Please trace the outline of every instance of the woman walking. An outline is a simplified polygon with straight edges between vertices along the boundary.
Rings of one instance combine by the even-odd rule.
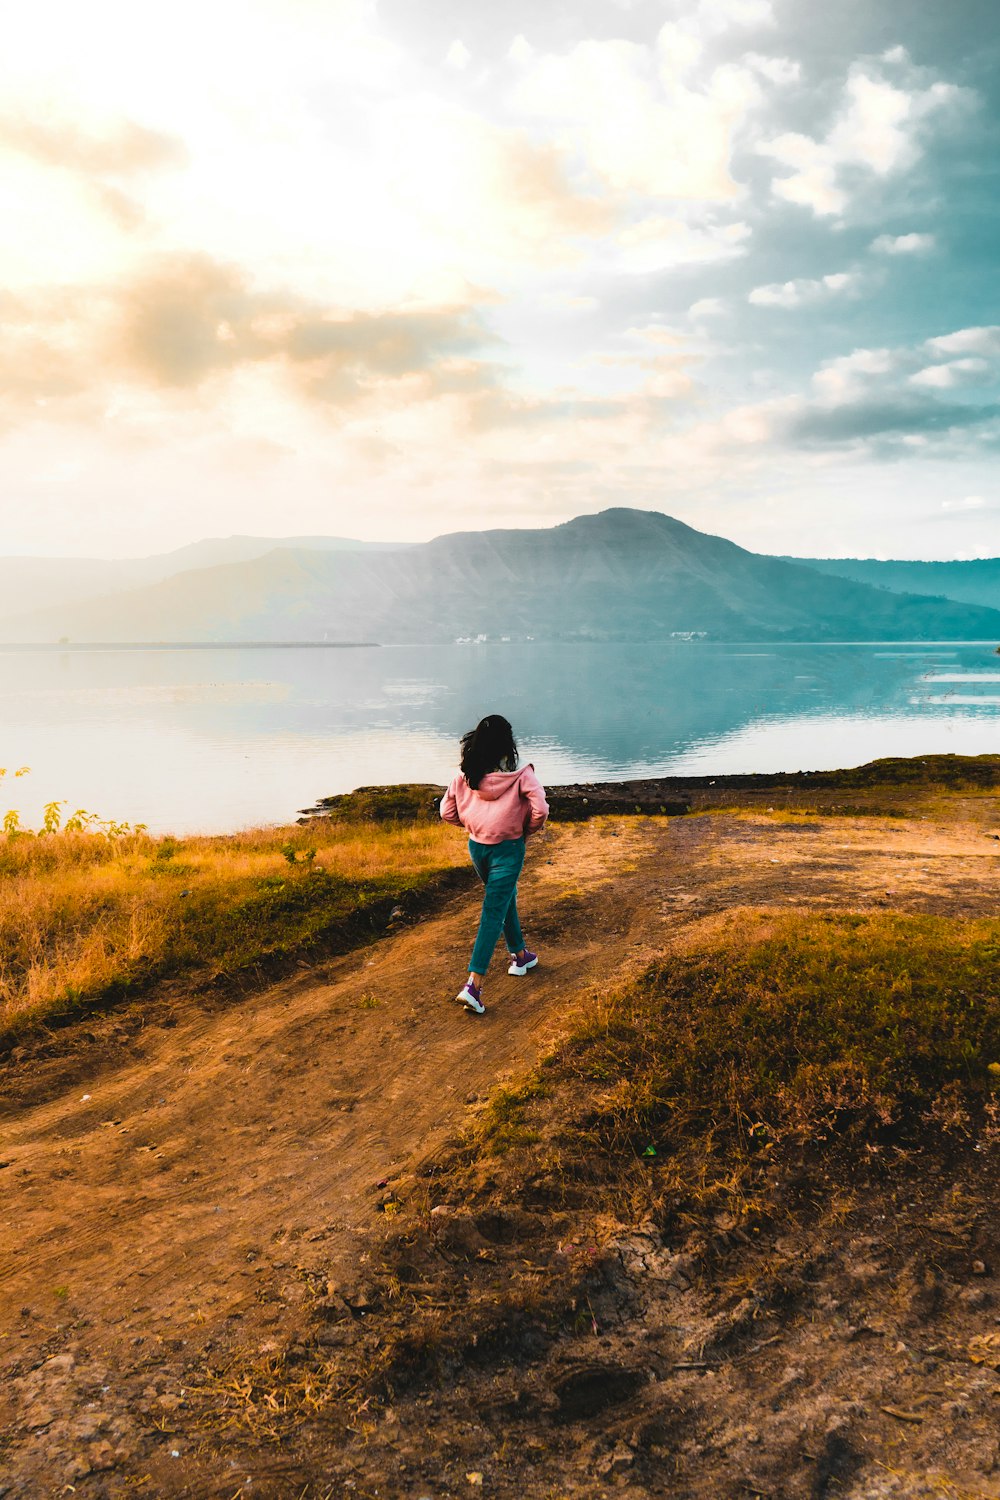
[[[482,983],[502,929],[511,959],[507,973],[521,977],[537,965],[538,957],[526,947],[517,912],[516,889],[525,854],[525,837],[542,828],[549,813],[544,791],[531,764],[517,770],[518,754],[510,723],[500,715],[489,715],[462,737],[460,769],[441,800],[441,818],[468,831],[470,858],[485,887],[481,918],[471,958],[469,976],[457,997],[471,1013],[485,1014],[481,996]]]

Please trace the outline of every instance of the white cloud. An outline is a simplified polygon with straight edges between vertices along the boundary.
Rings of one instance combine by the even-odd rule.
[[[775,22],[772,0],[699,0],[693,11],[689,24],[709,35],[733,29],[753,29],[773,27]]]
[[[760,286],[751,290],[747,299],[751,304],[770,307],[791,308],[799,306],[802,300],[802,288],[807,285],[815,287],[819,284],[791,280],[784,283],[776,283]]]
[[[864,63],[850,69],[837,116],[824,139],[792,132],[761,143],[756,149],[788,170],[786,175],[773,179],[772,190],[780,197],[811,209],[816,216],[843,214],[850,200],[843,173],[862,171],[881,179],[910,167],[920,157],[922,130],[932,116],[959,103],[964,91],[940,80],[923,87],[911,80],[911,87],[899,87]]]
[[[855,272],[828,273],[820,279],[800,278],[781,283],[766,284],[753,289],[748,295],[747,301],[757,306],[793,309],[809,303],[815,303],[843,293],[856,293],[861,287],[861,276]]]
[[[897,352],[886,348],[875,349],[859,348],[844,356],[840,356],[825,362],[813,375],[812,384],[821,399],[833,405],[844,404],[856,399],[874,382],[896,370],[900,357]]]
[[[941,501],[942,510],[953,512],[972,512],[992,508],[996,504],[979,495],[971,495],[958,499]]]
[[[949,334],[928,339],[925,347],[938,354],[951,355],[975,354],[988,355],[1000,354],[1000,324],[966,328]]]
[[[725,310],[726,305],[722,298],[708,297],[697,300],[689,309],[689,314],[694,320],[721,315]]]
[[[980,383],[983,376],[989,373],[991,367],[987,361],[981,358],[972,357],[952,361],[948,364],[929,366],[917,371],[909,377],[909,383],[915,386],[930,389],[952,389],[960,386]]]
[[[912,232],[898,236],[883,234],[872,241],[870,249],[878,253],[892,255],[906,255],[927,253],[935,248],[936,240],[933,234]]]
[[[455,39],[449,47],[445,57],[446,64],[460,71],[466,68],[471,59],[471,53],[460,39]]]
[[[744,254],[751,234],[749,226],[741,222],[711,228],[694,228],[682,221],[661,216],[652,216],[620,232],[615,239],[621,250],[619,262],[623,269],[638,274],[646,274],[680,265],[718,262]]]
[[[752,68],[731,64],[713,66],[706,59],[702,29],[725,15],[751,13],[733,5],[697,12],[692,23],[663,25],[653,47],[619,39],[582,41],[566,52],[535,55],[524,60],[511,98],[515,109],[537,121],[546,121],[561,145],[576,156],[602,185],[616,193],[706,202],[726,202],[739,194],[729,168],[735,137],[748,114],[764,98],[759,81]]]
[[[535,50],[523,35],[519,34],[513,40],[508,50],[508,58],[516,64],[525,66],[531,62],[535,55]]]

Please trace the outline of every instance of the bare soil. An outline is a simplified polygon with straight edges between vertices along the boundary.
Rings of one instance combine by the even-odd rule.
[[[526,930],[543,963],[525,979],[508,978],[499,953],[486,985],[487,1016],[471,1018],[454,1002],[478,915],[475,891],[455,895],[376,942],[213,1010],[179,1001],[112,1049],[95,1048],[93,1021],[59,1033],[43,1094],[0,1124],[0,1496],[328,1497],[333,1495],[690,1496],[1000,1497],[1000,1341],[995,1171],[971,1156],[911,1168],[907,1192],[872,1181],[837,1214],[837,1185],[803,1200],[794,1233],[779,1243],[717,1240],[710,1257],[630,1223],[581,1226],[539,1204],[526,1224],[476,1224],[472,1261],[525,1261],[555,1279],[567,1246],[599,1257],[589,1311],[570,1332],[545,1322],[493,1356],[415,1380],[371,1420],[349,1395],[299,1424],[229,1423],[234,1401],[207,1397],[269,1362],[306,1371],[366,1338],[377,1350],[378,1305],[364,1290],[396,1203],[407,1201],[495,1086],[531,1067],[587,1001],[735,907],[995,915],[999,852],[988,801],[971,794],[924,818],[789,818],[763,809],[675,819],[611,817],[555,828],[532,844],[521,888]],[[459,1240],[437,1268],[439,1296],[469,1276]]]

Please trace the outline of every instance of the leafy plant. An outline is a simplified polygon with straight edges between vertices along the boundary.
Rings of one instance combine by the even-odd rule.
[[[290,841],[282,845],[281,852],[289,865],[294,865],[300,862],[298,857],[301,853],[301,862],[310,867],[317,856],[317,849],[313,847],[301,849]]]

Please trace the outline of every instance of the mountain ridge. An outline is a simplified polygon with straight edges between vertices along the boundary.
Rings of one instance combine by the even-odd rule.
[[[184,571],[146,585],[73,606],[36,610],[0,619],[0,639],[8,643],[33,641],[116,642],[364,639],[392,643],[444,643],[468,637],[646,641],[684,633],[719,639],[812,640],[1000,638],[1000,609],[887,590],[747,550],[658,512],[617,507],[540,529],[501,528],[445,534],[421,544],[364,551],[279,546],[246,560]]]
[[[45,607],[63,607],[158,582],[177,573],[252,559],[282,545],[294,545],[315,550],[386,550],[407,544],[362,542],[334,536],[259,537],[247,534],[234,534],[228,537],[205,538],[166,552],[134,558],[85,558],[0,556],[0,598],[5,604],[0,612],[4,617]]]
[[[839,558],[823,559],[786,557],[781,559],[806,566],[824,574],[841,577],[897,592],[913,592],[991,607],[1000,607],[1000,558],[941,561],[859,558]]]

